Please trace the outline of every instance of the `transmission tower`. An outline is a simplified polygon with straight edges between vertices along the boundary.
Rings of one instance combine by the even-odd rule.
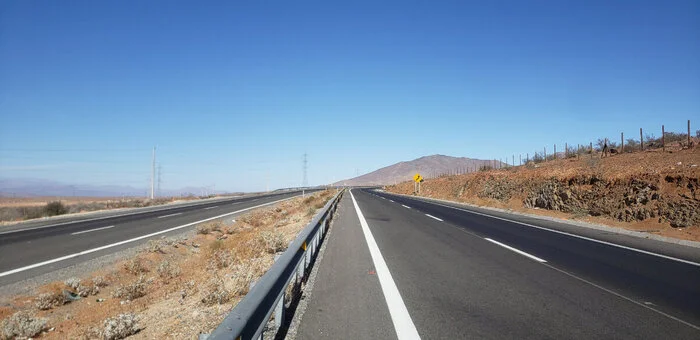
[[[307,169],[307,156],[306,152],[303,156],[303,178],[302,187],[306,187],[308,186]]]

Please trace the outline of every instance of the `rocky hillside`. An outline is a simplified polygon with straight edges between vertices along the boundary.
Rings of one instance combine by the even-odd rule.
[[[436,177],[443,174],[456,173],[464,173],[478,170],[481,166],[486,165],[495,166],[494,161],[486,160],[474,159],[463,157],[454,157],[442,155],[431,155],[408,161],[398,163],[385,167],[364,175],[335,183],[334,185],[361,186],[388,185],[410,180],[417,172],[422,174],[424,178]]]
[[[639,153],[617,155],[602,159],[598,156],[585,155],[580,158],[561,159],[539,164],[529,164],[525,166],[427,180],[422,187],[421,196],[425,196],[531,212],[535,209],[542,211],[557,212],[556,216],[608,223],[600,219],[616,222],[632,229],[661,232],[665,229],[678,229],[685,228],[694,235],[689,238],[700,240],[700,147],[695,149],[666,152],[655,150]],[[413,188],[411,182],[388,187],[387,190],[411,195]]]

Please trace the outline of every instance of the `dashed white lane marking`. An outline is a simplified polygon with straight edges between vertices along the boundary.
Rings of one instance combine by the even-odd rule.
[[[522,255],[535,260],[541,263],[546,263],[547,261],[530,254],[517,249],[507,245],[494,240],[489,238],[485,238],[485,241],[486,240],[493,243],[505,248]]]
[[[412,209],[411,208],[407,206],[402,204],[402,206],[408,209]]]
[[[219,205],[205,208],[203,209],[206,210],[213,209],[219,207],[217,206]]]
[[[424,214],[427,216],[436,220],[443,222],[443,220],[437,217],[433,216],[429,214]]]
[[[90,232],[107,229],[115,227],[114,225],[110,226],[109,226],[92,229],[88,230],[71,233],[71,235],[76,235]]]
[[[360,222],[376,271],[390,314],[397,336],[398,340],[411,339],[421,339],[412,320],[385,261],[364,217],[351,190],[350,194]]]
[[[157,217],[157,218],[161,219],[159,218],[164,218],[180,215],[183,213],[179,212],[181,213],[177,213],[165,215]]]

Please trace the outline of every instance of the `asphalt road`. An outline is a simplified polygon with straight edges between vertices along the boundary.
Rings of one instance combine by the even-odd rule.
[[[121,250],[141,244],[155,238],[184,231],[205,220],[224,219],[233,219],[237,215],[251,209],[296,196],[302,192],[284,193],[255,196],[225,200],[219,200],[203,204],[184,205],[102,218],[76,221],[63,221],[57,224],[41,225],[32,225],[24,229],[0,233],[0,286],[13,283]]]
[[[299,339],[338,338],[463,339],[608,339],[700,339],[700,249],[596,230],[590,230],[561,223],[484,210],[452,206],[379,192],[355,189],[343,198],[311,294],[297,334]]]

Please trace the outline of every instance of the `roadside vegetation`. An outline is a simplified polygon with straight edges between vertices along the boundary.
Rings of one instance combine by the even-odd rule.
[[[302,198],[297,198],[268,207],[254,210],[232,220],[214,221],[199,225],[189,232],[179,236],[154,240],[144,244],[135,256],[121,260],[102,270],[38,287],[34,296],[2,296],[4,302],[0,304],[0,339],[28,338],[55,339],[121,339],[125,338],[146,339],[161,338],[196,339],[199,333],[210,333],[274,262],[275,255],[283,251],[310,220],[309,209],[316,213],[336,192],[324,191]]]

